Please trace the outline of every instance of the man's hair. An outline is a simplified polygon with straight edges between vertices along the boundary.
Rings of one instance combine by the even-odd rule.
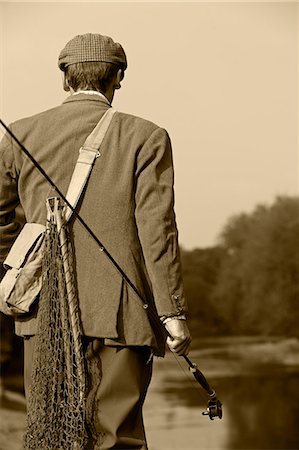
[[[103,62],[83,62],[79,63],[75,63],[70,65],[65,68],[65,76],[64,89],[69,90],[66,83],[67,79],[68,84],[74,91],[81,90],[93,90],[105,93],[118,70],[123,68],[115,64]],[[124,73],[122,75],[123,78]]]

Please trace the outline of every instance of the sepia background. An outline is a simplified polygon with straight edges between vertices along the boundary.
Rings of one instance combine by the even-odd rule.
[[[156,371],[145,410],[150,450],[232,449],[299,449],[299,438],[296,421],[299,416],[298,401],[299,343],[298,339],[299,223],[298,188],[298,112],[299,4],[295,2],[12,2],[0,2],[0,117],[7,123],[56,106],[68,95],[62,90],[62,78],[57,66],[58,53],[74,35],[92,32],[108,35],[123,45],[128,57],[128,69],[120,91],[116,92],[114,103],[116,109],[146,118],[167,129],[172,140],[175,171],[175,205],[183,263],[185,284],[190,306],[190,324],[194,340],[192,356],[211,380],[224,403],[224,420],[211,422],[200,414],[206,403],[204,392],[194,395],[196,388],[170,356],[156,363]],[[0,450],[16,450],[24,424],[24,404],[14,393],[20,380],[13,368],[22,357],[3,366],[11,381],[2,412],[9,418],[0,437]],[[13,338],[4,350],[9,354],[19,348]]]
[[[62,89],[60,72],[57,66],[58,54],[68,40],[78,33],[95,32],[108,35],[123,44],[128,58],[128,68],[122,89],[116,93],[115,105],[117,109],[147,118],[167,129],[172,139],[176,174],[176,209],[181,243],[186,249],[213,245],[227,217],[240,211],[249,211],[259,202],[272,202],[277,194],[293,195],[298,193],[298,67],[298,4],[294,2],[170,3],[98,3],[73,2],[65,3],[28,3],[2,2],[1,7],[1,116],[7,123],[49,108],[62,102],[67,95]]]

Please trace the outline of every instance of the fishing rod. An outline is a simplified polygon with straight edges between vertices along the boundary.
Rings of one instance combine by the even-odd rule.
[[[171,334],[161,322],[157,315],[149,306],[134,284],[112,256],[92,230],[79,214],[73,206],[41,166],[5,123],[0,118],[0,123],[29,159],[41,174],[58,194],[65,203],[71,210],[75,217],[78,221],[95,241],[99,247],[100,251],[104,253],[122,277],[131,288],[143,304],[143,308],[151,315],[153,319],[168,337],[173,338]],[[220,419],[222,418],[222,405],[215,392],[210,386],[202,372],[198,369],[197,365],[190,360],[188,356],[182,355],[195,379],[208,394],[210,397],[208,404],[207,410],[202,413],[204,415],[208,415],[211,420],[217,417]]]
[[[199,370],[196,364],[190,360],[188,356],[183,355],[183,357],[187,363],[190,371],[193,375],[195,379],[206,391],[210,395],[210,399],[208,402],[207,410],[201,413],[204,415],[208,415],[211,420],[218,417],[220,420],[223,414],[222,409],[222,405],[221,401],[217,397],[216,392],[211,388],[203,373]]]

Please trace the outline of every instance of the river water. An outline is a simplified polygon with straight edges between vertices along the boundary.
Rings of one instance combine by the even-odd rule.
[[[216,338],[194,342],[190,357],[203,372],[223,404],[223,419],[210,420],[207,416],[201,415],[207,406],[208,395],[196,382],[182,358],[175,359],[169,352],[165,359],[156,359],[154,365],[154,373],[144,410],[149,450],[242,450],[299,450],[299,341],[295,339],[282,340],[277,339],[239,338]],[[10,390],[6,394],[5,400],[0,407],[0,450],[20,450],[25,422],[25,405],[23,396],[13,388],[21,385],[21,377],[17,375],[18,383],[13,383],[13,376],[9,381]]]
[[[170,354],[163,360],[156,361],[153,380],[145,407],[145,420],[150,450],[191,450],[195,449],[234,450],[242,449],[255,450],[268,449],[299,450],[299,347],[295,345],[295,341],[289,341],[284,345],[280,342],[269,343],[265,342],[243,341],[236,350],[236,341],[232,340],[226,341],[219,350],[219,339],[213,348],[201,349],[191,352],[191,358],[205,374],[223,404],[223,419],[210,420],[207,416],[202,416],[202,411],[206,409],[208,397],[205,392],[194,380],[183,361],[177,360]]]

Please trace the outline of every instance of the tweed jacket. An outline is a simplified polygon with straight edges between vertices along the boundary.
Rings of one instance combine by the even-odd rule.
[[[147,310],[105,255],[76,219],[71,224],[74,244],[75,264],[81,320],[84,335],[105,338],[107,343],[117,343],[121,345],[147,345],[155,349],[157,354],[163,354],[164,338],[151,320],[153,312],[159,316],[169,316],[187,312],[183,289],[177,231],[174,208],[172,148],[167,131],[148,121],[128,114],[116,112],[101,147],[101,155],[96,161],[79,208],[80,215],[98,237],[149,304]],[[12,124],[10,128],[43,168],[62,192],[66,193],[77,159],[79,149],[109,106],[99,95],[78,94],[67,98],[62,105]],[[20,229],[15,219],[15,209],[20,202],[27,221],[45,224],[46,218],[45,199],[55,193],[38,171],[7,134],[1,141],[0,150],[1,177],[0,186],[0,241],[1,261],[5,258]],[[38,304],[28,317],[16,319],[16,332],[20,335],[34,335],[37,330]]]

